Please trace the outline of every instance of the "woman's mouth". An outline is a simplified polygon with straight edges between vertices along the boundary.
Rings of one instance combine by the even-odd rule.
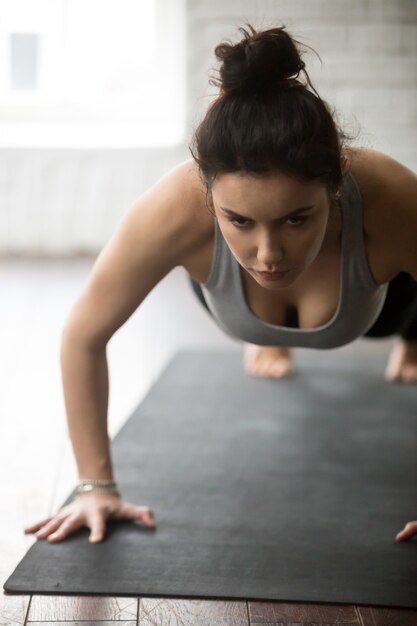
[[[287,271],[271,272],[257,272],[262,278],[268,281],[272,281],[279,280],[288,274],[291,270],[285,270]]]

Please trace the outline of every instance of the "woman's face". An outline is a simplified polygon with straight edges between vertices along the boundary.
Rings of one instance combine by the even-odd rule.
[[[330,201],[323,185],[315,183],[302,183],[279,172],[256,176],[241,172],[217,175],[212,187],[212,198],[215,212],[221,232],[232,253],[243,268],[263,287],[274,290],[289,286],[311,265],[321,249],[326,232],[330,211]]]

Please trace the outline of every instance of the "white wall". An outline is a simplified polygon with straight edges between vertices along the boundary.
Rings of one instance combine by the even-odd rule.
[[[223,38],[239,38],[237,27],[248,21],[260,27],[285,24],[289,32],[316,50],[324,64],[309,50],[304,58],[312,81],[321,96],[337,107],[341,121],[348,131],[361,130],[357,143],[387,152],[412,169],[417,170],[417,3],[413,0],[236,0],[188,0],[187,17],[187,138],[181,146],[167,149],[114,151],[36,150],[0,150],[0,253],[5,254],[69,255],[82,252],[96,254],[110,237],[122,214],[139,194],[177,163],[189,156],[188,145],[192,129],[209,103],[214,87],[207,87],[208,71],[214,64],[214,46]]]
[[[132,150],[128,151],[115,150],[101,151],[93,150],[0,150],[0,250],[2,254],[12,253],[28,255],[55,256],[79,254],[94,254],[99,251],[113,232],[122,215],[138,195],[177,163],[188,156],[181,147],[175,149]]]
[[[236,41],[239,36],[237,28],[248,22],[257,27],[285,26],[294,37],[312,47],[320,55],[323,64],[309,48],[304,58],[309,76],[320,95],[337,108],[347,130],[361,130],[358,140],[359,145],[366,145],[387,152],[413,169],[417,169],[417,4],[414,0],[288,0],[238,0],[227,2],[220,0],[198,0],[189,3],[188,24],[188,44],[193,53],[188,55],[189,98],[189,123],[195,123],[207,102],[206,94],[213,93],[214,87],[207,88],[207,70],[214,65],[214,47],[222,37]]]

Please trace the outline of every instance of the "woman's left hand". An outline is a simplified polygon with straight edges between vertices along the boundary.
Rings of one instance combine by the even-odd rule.
[[[396,540],[399,541],[405,540],[415,535],[417,535],[417,521],[409,521],[405,526],[403,530],[399,532],[396,536]]]

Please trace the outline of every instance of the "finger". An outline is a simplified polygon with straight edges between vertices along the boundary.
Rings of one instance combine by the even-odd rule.
[[[403,530],[399,532],[396,536],[396,540],[405,540],[417,534],[417,521],[411,521],[406,524]]]
[[[26,533],[30,533],[34,532],[40,528],[51,520],[53,516],[50,516],[46,518],[29,526],[24,527],[24,532]]]
[[[150,527],[155,527],[156,525],[154,518],[153,512],[151,508],[146,506],[139,506],[126,502],[121,508],[120,512],[124,518],[125,517],[129,519],[142,521],[146,525]]]
[[[105,518],[101,515],[92,515],[88,520],[88,524],[91,529],[91,532],[89,538],[89,543],[95,543],[99,542],[103,540],[105,536],[106,523]]]
[[[51,542],[59,541],[63,539],[72,533],[76,529],[82,525],[82,521],[79,514],[74,514],[69,516],[64,520],[56,531],[47,537],[47,540]]]
[[[51,515],[44,519],[29,526],[24,527],[24,531],[25,533],[29,533],[34,532],[58,516],[60,517],[64,517],[67,515],[69,507],[65,506],[60,509],[59,510],[55,515]]]
[[[406,524],[405,528],[398,533],[395,538],[399,541],[403,541],[406,539],[410,539],[410,537],[412,537],[417,534],[417,524],[412,524],[408,523],[410,524]]]
[[[58,528],[67,516],[68,515],[57,515],[53,518],[44,526],[38,531],[35,534],[37,538],[43,538],[50,534]]]

